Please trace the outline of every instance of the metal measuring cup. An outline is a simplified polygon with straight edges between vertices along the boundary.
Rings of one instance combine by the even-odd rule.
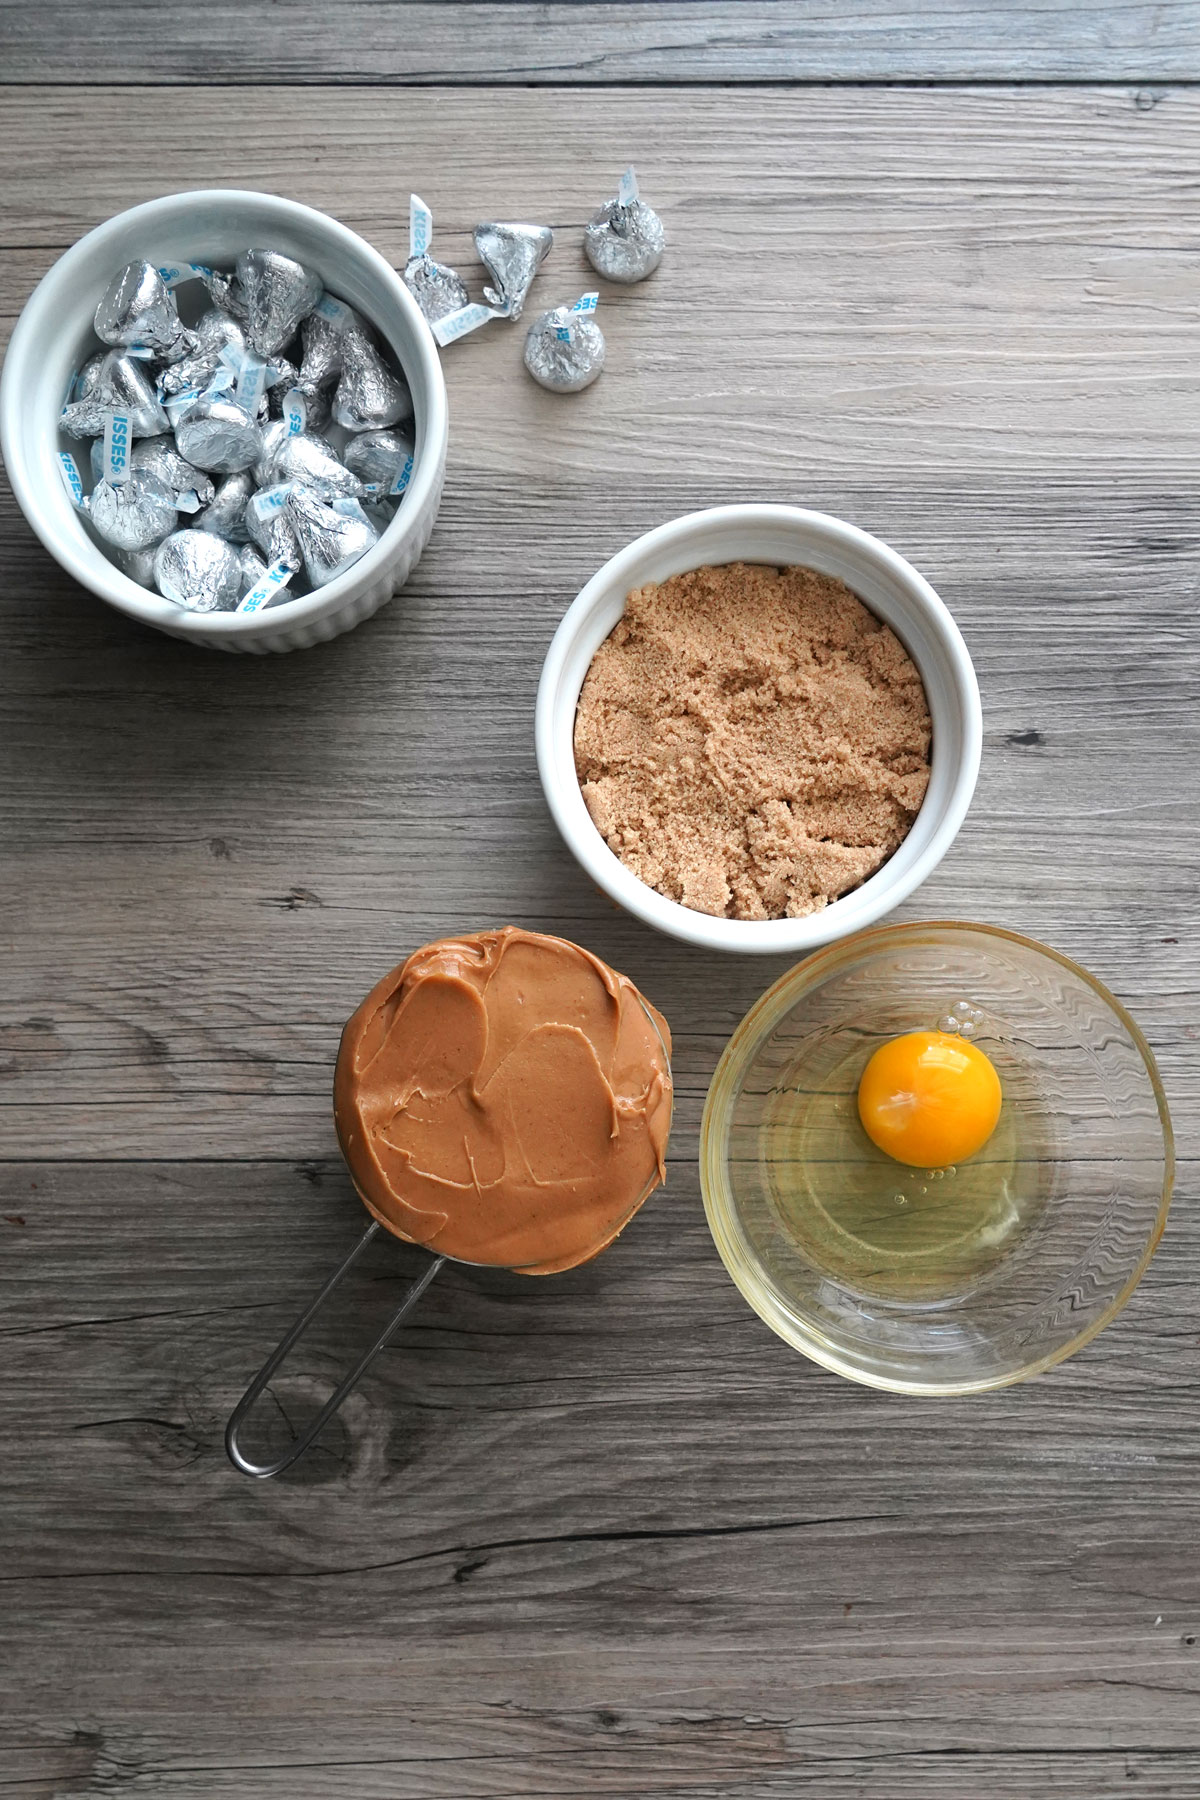
[[[444,1265],[451,1261],[474,1267],[505,1267],[524,1274],[561,1272],[595,1258],[622,1231],[663,1178],[662,1160],[642,1191],[605,1239],[570,1262],[551,1269],[476,1262],[439,1252],[430,1244],[431,1261],[411,1282],[387,1324],[314,1417],[276,1460],[256,1462],[241,1445],[240,1432],[251,1410],[305,1332],[381,1229],[412,1244],[420,1242],[381,1215],[356,1181],[356,1190],[373,1216],[359,1239],[283,1337],[254,1377],[230,1415],[225,1434],[226,1449],[232,1463],[245,1474],[258,1478],[270,1478],[288,1469],[308,1449],[395,1334]],[[661,1055],[662,1097],[670,1109],[673,1105],[673,1087],[668,1043],[655,1013],[632,983],[626,983],[651,1025]],[[379,985],[373,994],[409,966],[408,962]],[[664,1157],[670,1125],[669,1115],[661,1152]],[[339,1064],[348,1040],[345,1033]]]

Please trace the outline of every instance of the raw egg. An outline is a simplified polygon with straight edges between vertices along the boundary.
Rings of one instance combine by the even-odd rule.
[[[977,1046],[957,1036],[939,1031],[918,1031],[894,1038],[875,1051],[864,1069],[858,1089],[858,1109],[861,1122],[872,1142],[889,1156],[909,1166],[933,1169],[954,1165],[977,1153],[994,1133],[1002,1106],[1001,1084],[991,1061]]]

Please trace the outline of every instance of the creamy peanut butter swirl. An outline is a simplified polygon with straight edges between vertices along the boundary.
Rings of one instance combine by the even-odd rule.
[[[591,954],[561,939],[508,927],[427,944],[375,986],[344,1028],[336,1069],[333,1108],[341,1147],[361,1196],[372,1214],[398,1236],[461,1260],[544,1275],[587,1261],[611,1242],[662,1178],[672,1105],[669,1028],[631,982]]]

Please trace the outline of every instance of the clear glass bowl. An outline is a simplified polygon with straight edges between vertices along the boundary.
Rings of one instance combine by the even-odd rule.
[[[818,952],[779,980],[745,1016],[722,1056],[707,1097],[701,1134],[701,1181],[710,1228],[729,1273],[749,1303],[780,1336],[820,1364],[867,1385],[912,1393],[961,1394],[1000,1386],[1042,1371],[1081,1347],[1119,1312],[1141,1277],[1164,1229],[1175,1168],[1167,1103],[1151,1053],[1135,1023],[1111,993],[1070,959],[1018,934],[980,925],[946,922],[874,929]],[[989,1145],[957,1169],[912,1171],[875,1149],[857,1121],[856,1092],[863,1066],[879,1043],[906,1031],[940,1028],[968,1035],[994,1061],[1005,1093],[1001,1121]]]

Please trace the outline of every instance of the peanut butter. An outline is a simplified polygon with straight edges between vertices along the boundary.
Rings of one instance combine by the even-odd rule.
[[[561,939],[509,927],[426,944],[377,984],[345,1026],[335,1072],[334,1114],[341,1147],[360,1194],[372,1215],[398,1236],[461,1260],[544,1275],[592,1258],[615,1238],[663,1176],[672,1102],[669,1027],[630,981],[587,952]]]

